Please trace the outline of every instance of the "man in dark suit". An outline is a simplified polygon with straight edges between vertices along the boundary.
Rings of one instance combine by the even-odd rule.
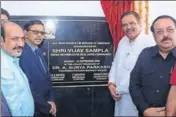
[[[27,76],[29,81],[31,90],[34,98],[35,106],[35,116],[49,116],[51,115],[56,116],[56,111],[55,96],[54,92],[52,88],[52,85],[49,73],[47,67],[46,62],[44,59],[44,57],[40,48],[38,47],[42,42],[44,38],[45,34],[44,24],[39,20],[32,20],[25,24],[24,29],[25,34],[26,38],[26,42],[22,55],[20,59],[20,65],[24,72]]]

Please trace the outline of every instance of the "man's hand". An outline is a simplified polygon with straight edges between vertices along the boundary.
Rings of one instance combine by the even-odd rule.
[[[165,117],[166,115],[166,111],[165,110],[163,111],[158,112],[159,116],[161,117]]]
[[[143,115],[146,116],[165,116],[165,107],[158,107],[156,108],[149,108],[144,111]]]
[[[54,102],[48,101],[48,104],[52,105],[51,106],[50,113],[54,116],[56,116],[56,112],[57,108],[56,110],[56,104]]]
[[[111,84],[108,86],[108,87],[111,95],[114,100],[116,101],[120,100],[121,97],[119,93],[118,95],[118,91],[117,93],[115,85]]]

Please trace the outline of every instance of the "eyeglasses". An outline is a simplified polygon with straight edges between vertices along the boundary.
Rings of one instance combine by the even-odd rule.
[[[33,32],[33,34],[37,35],[40,34],[43,36],[45,36],[46,32],[34,30],[27,30]]]
[[[163,36],[166,31],[168,35],[169,34],[173,34],[175,31],[175,29],[174,28],[167,28],[165,32],[163,28],[163,30],[157,30],[156,33],[157,35],[162,36]]]

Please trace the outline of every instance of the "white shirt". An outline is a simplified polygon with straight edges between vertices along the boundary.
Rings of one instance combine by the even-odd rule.
[[[135,65],[136,62],[139,55],[143,49],[147,47],[156,45],[154,40],[149,37],[150,36],[143,34],[145,33],[140,33],[139,35],[134,41],[130,42],[129,43],[129,38],[126,36],[123,37],[120,41],[118,45],[117,51],[109,73],[109,82],[111,82],[115,84],[117,89],[118,93],[122,94],[125,93],[129,93],[128,87],[129,88],[130,73]]]

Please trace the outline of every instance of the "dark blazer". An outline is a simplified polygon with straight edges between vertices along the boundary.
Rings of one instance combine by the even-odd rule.
[[[25,46],[23,50],[23,52],[20,58],[20,66],[26,75],[29,81],[30,86],[33,96],[35,104],[35,113],[40,113],[40,112],[45,114],[49,114],[49,110],[51,109],[51,106],[46,102],[49,101],[55,102],[55,95],[54,90],[52,87],[52,85],[49,73],[46,66],[46,60],[45,62],[44,57],[42,54],[42,50],[40,53],[40,57],[45,66],[46,71],[42,68],[40,63],[39,63],[35,54],[29,46],[28,44],[25,44]]]
[[[5,98],[2,93],[1,91],[1,115],[2,117],[5,116],[12,116],[7,103]]]

